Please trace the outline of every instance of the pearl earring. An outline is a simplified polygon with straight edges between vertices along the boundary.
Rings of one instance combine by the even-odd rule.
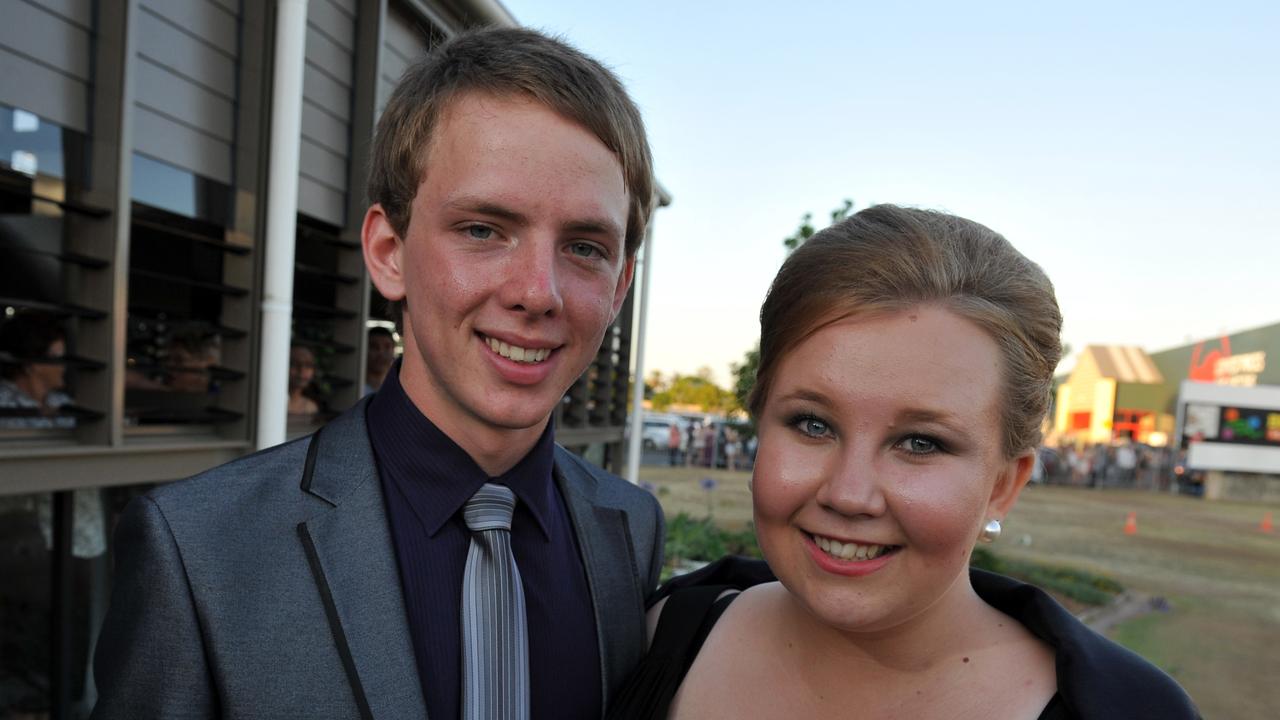
[[[1002,531],[1002,526],[999,520],[993,518],[986,523],[979,536],[980,541],[986,543],[990,543],[998,539]]]

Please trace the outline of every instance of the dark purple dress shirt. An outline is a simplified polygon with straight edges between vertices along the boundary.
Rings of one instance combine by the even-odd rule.
[[[490,479],[468,455],[417,409],[398,382],[398,361],[367,407],[367,421],[394,542],[409,625],[428,715],[433,720],[451,720],[461,715],[461,589],[470,536],[460,514],[465,503],[486,481],[508,486],[518,498],[512,524],[512,546],[526,596],[532,718],[599,718],[602,713],[600,663],[592,601],[569,513],[552,476],[554,439],[551,423],[532,450],[511,471]]]

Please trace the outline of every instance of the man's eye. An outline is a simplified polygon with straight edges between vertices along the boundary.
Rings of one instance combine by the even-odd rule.
[[[908,453],[914,455],[927,455],[935,453],[941,449],[939,443],[929,438],[921,436],[910,436],[900,441],[898,446]]]
[[[479,240],[486,240],[491,238],[493,234],[493,229],[483,225],[470,225],[465,229],[467,233],[471,238]]]
[[[595,244],[584,242],[575,242],[570,245],[570,250],[573,255],[580,257],[587,258],[595,256],[603,257],[603,253]]]

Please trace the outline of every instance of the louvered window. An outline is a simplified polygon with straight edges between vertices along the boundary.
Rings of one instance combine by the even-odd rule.
[[[357,373],[359,364],[356,354],[360,346],[363,325],[360,315],[362,261],[359,242],[341,239],[337,227],[299,215],[295,255],[293,314],[293,362],[309,359],[314,366],[314,375],[303,393],[316,404],[316,413],[290,413],[290,432],[298,432],[327,419],[351,404],[358,395]],[[297,358],[299,348],[305,349]]]
[[[109,267],[108,260],[80,245],[76,229],[107,214],[104,210],[70,200],[83,185],[86,137],[78,132],[21,109],[0,105],[0,364],[0,441],[30,440],[34,437],[70,439],[77,428],[102,420],[106,409],[95,400],[78,400],[79,387],[87,377],[103,372],[105,346],[83,341],[81,329],[90,326],[100,327],[107,316],[106,308],[94,304],[84,289]]]
[[[243,385],[250,362],[247,330],[251,325],[250,289],[252,278],[251,247],[228,230],[232,191],[226,185],[140,155],[135,155],[129,277],[125,422],[139,435],[152,425],[207,429],[243,420],[248,397]]]

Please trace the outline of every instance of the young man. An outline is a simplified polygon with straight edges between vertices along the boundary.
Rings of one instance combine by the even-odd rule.
[[[468,33],[446,43],[402,79],[378,122],[362,245],[372,281],[403,313],[404,353],[376,393],[313,435],[152,492],[131,506],[118,530],[120,565],[97,657],[98,717],[239,716],[270,717],[598,717],[645,647],[644,598],[656,585],[662,561],[662,513],[650,495],[556,447],[549,418],[567,389],[591,361],[625,297],[654,194],[650,156],[638,112],[616,79],[598,63],[560,42],[523,29]]]

